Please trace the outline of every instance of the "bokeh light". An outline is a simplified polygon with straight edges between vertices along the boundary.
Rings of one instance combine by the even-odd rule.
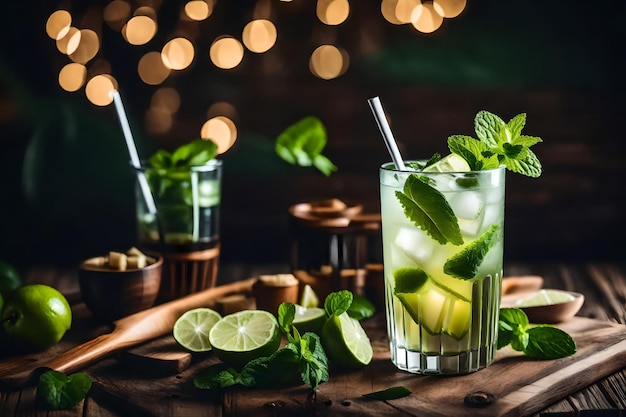
[[[137,71],[139,76],[143,82],[149,85],[158,85],[165,81],[172,71],[165,66],[160,53],[155,51],[144,54],[141,58],[140,58]]]
[[[161,54],[161,59],[166,67],[173,70],[182,70],[190,66],[195,56],[195,52],[193,44],[186,38],[179,37],[171,40],[164,45]]]
[[[129,3],[123,0],[113,0],[104,7],[103,14],[103,19],[113,30],[120,31],[129,17],[131,12],[131,7]]]
[[[157,24],[151,17],[143,15],[135,16],[129,20],[123,28],[122,33],[128,43],[132,45],[143,45],[149,42],[155,35],[157,31]]]
[[[423,3],[414,9],[414,13],[413,11],[415,17],[412,20],[412,25],[419,31],[423,33],[431,33],[437,30],[443,24],[443,17],[435,11],[433,3]]]
[[[232,147],[236,140],[237,136],[237,129],[235,123],[229,118],[225,116],[215,116],[204,123],[201,128],[200,135],[202,139],[209,139],[213,141],[217,144],[217,150],[218,154],[222,154]]]
[[[84,84],[86,80],[87,74],[87,70],[85,66],[81,64],[77,63],[68,63],[60,70],[58,80],[60,86],[66,91],[70,92],[74,92],[80,89]]]
[[[322,79],[328,80],[336,78],[345,73],[349,65],[349,57],[346,51],[340,49],[332,45],[322,45],[315,50],[310,57],[309,64],[310,71],[316,76]]]
[[[57,10],[50,15],[46,23],[46,32],[50,38],[56,40],[61,38],[66,35],[71,25],[72,19],[71,15],[68,11],[64,10]]]
[[[397,18],[396,7],[398,3],[398,0],[381,0],[381,12],[385,20],[392,24],[397,25],[403,24],[403,22]]]
[[[73,52],[77,47],[80,40],[80,31],[75,27],[71,26],[62,37],[56,40],[56,44],[58,51],[64,54],[68,55]],[[75,35],[79,36],[78,37],[78,41],[76,41]],[[72,44],[70,47],[70,41]]]
[[[459,16],[466,6],[466,0],[434,0],[433,3],[434,10],[440,15],[445,18],[453,18]]]
[[[239,65],[243,58],[244,49],[242,44],[236,39],[230,36],[224,36],[214,41],[210,48],[209,54],[211,60],[216,67],[223,69],[231,69]]]
[[[350,7],[348,0],[318,0],[316,10],[316,15],[320,21],[328,25],[338,25],[344,22],[349,17]]]
[[[257,53],[264,53],[273,47],[276,42],[277,36],[277,31],[275,26],[271,21],[263,19],[257,19],[248,23],[243,29],[242,38],[244,45],[251,51]]]
[[[180,107],[181,101],[180,95],[176,89],[169,87],[162,87],[155,91],[155,92],[152,96],[150,104],[151,108],[172,114],[176,113]]]
[[[73,35],[68,45],[68,49],[74,49],[69,55],[71,60],[78,63],[85,64],[96,56],[100,48],[100,43],[97,33],[90,29],[83,29]],[[73,48],[75,42],[77,44],[75,49]]]
[[[421,1],[419,0],[397,0],[395,7],[395,15],[397,20],[403,23],[411,23],[413,18],[413,20],[419,18],[414,13],[419,5],[420,7]]]
[[[118,84],[116,79],[110,75],[106,74],[102,74],[94,77],[89,80],[85,88],[85,93],[88,100],[95,105],[100,106],[106,106],[112,103],[113,99],[111,93],[118,89]]]
[[[186,15],[189,19],[197,21],[201,21],[206,19],[212,14],[214,5],[212,0],[191,0],[186,3],[184,9]]]

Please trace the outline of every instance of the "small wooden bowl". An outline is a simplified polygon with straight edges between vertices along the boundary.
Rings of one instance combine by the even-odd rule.
[[[554,324],[564,322],[575,316],[582,307],[584,303],[584,295],[576,292],[566,291],[574,297],[571,301],[564,302],[546,305],[527,307],[520,307],[527,315],[531,323],[542,324]]]
[[[86,306],[97,320],[110,322],[151,307],[155,304],[160,288],[163,259],[159,256],[155,262],[143,268],[122,271],[97,267],[90,263],[91,259],[86,260],[79,265],[78,274],[80,290]]]

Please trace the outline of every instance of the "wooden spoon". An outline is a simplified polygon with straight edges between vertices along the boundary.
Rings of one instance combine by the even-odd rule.
[[[69,374],[73,373],[102,358],[109,355],[165,335],[172,331],[174,323],[185,311],[200,307],[211,307],[217,299],[229,295],[250,292],[255,279],[253,278],[212,288],[150,308],[118,320],[113,323],[113,330],[109,333],[101,335],[70,350],[45,363],[41,364],[37,361],[20,360],[20,358],[10,359],[0,362],[0,385],[16,389],[32,381],[33,377],[38,375],[38,371],[50,369]]]

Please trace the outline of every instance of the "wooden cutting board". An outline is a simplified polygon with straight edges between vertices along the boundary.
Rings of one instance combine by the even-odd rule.
[[[356,372],[331,371],[331,380],[319,386],[316,400],[312,401],[303,385],[279,390],[243,389],[230,389],[223,392],[210,392],[193,387],[193,375],[218,361],[210,355],[202,357],[195,356],[188,369],[175,375],[160,377],[150,377],[138,383],[137,367],[129,366],[129,356],[95,365],[88,372],[98,383],[98,389],[93,394],[96,400],[122,413],[131,411],[137,415],[167,415],[176,404],[185,409],[185,415],[204,416],[261,416],[265,415],[298,416],[397,415],[400,409],[402,415],[434,417],[443,416],[524,416],[539,411],[554,402],[626,366],[626,326],[578,317],[558,326],[573,336],[577,343],[578,351],[574,356],[557,360],[539,361],[527,359],[522,355],[507,348],[499,351],[495,362],[487,368],[470,375],[449,377],[415,375],[397,370],[390,361],[384,317],[380,315],[363,323],[376,352],[371,364]],[[361,395],[399,385],[412,389],[412,396],[385,402],[367,400]],[[134,351],[133,355],[151,357],[150,351],[177,351],[173,340],[164,338],[143,346],[144,351]],[[472,408],[464,405],[464,397],[475,393],[486,393],[493,397],[493,402],[483,408]]]

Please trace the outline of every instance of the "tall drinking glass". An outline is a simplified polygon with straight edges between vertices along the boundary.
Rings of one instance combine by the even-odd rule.
[[[137,176],[144,175],[150,188],[156,207],[156,215],[149,210],[138,181],[136,195],[138,245],[144,250],[161,254],[164,258],[163,273],[159,302],[176,298],[214,286],[216,282],[220,244],[220,214],[222,161],[212,160],[205,165],[173,170],[156,169],[144,167],[137,169]]]
[[[380,188],[387,324],[392,362],[401,370],[423,374],[463,374],[473,372],[486,366],[493,361],[496,349],[498,320],[503,266],[503,244],[505,168],[481,171],[461,172],[432,172],[398,171],[392,163],[384,163],[380,169]],[[441,238],[434,229],[442,229],[444,236],[453,223],[458,224],[457,235],[461,238],[449,239]],[[430,222],[427,226],[417,226]]]

